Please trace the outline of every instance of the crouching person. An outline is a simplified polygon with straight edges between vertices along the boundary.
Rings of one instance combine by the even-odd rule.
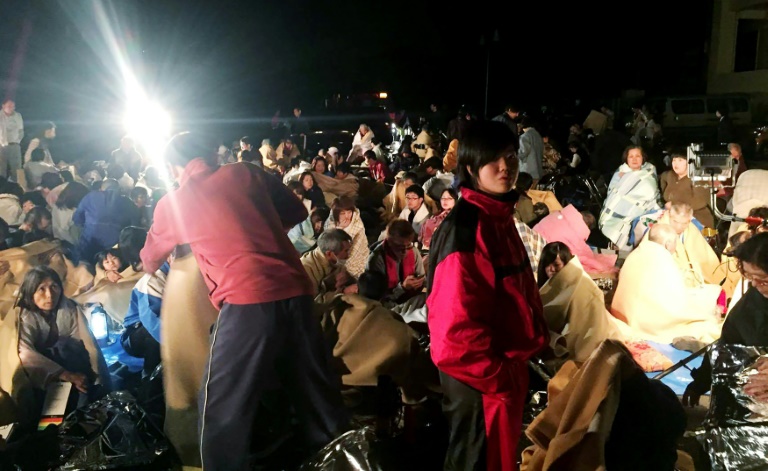
[[[301,258],[302,265],[316,289],[316,295],[320,298],[315,300],[322,303],[326,294],[335,295],[342,292],[349,295],[358,291],[353,277],[346,271],[345,267],[353,240],[347,233],[340,229],[332,229],[321,234],[317,243],[317,248],[305,254]]]
[[[60,277],[54,270],[46,266],[38,266],[27,273],[21,286],[17,306],[21,310],[19,316],[19,355],[21,363],[35,388],[44,389],[53,381],[63,381],[71,383],[78,393],[78,406],[83,406],[109,391],[110,378],[105,361],[87,325],[87,321],[75,302],[65,297]]]

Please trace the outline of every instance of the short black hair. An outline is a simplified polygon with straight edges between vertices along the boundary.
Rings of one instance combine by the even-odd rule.
[[[363,153],[364,158],[369,158],[375,160],[376,160],[376,153],[372,150],[368,150]]]
[[[424,169],[430,167],[434,169],[442,171],[443,169],[443,164],[441,159],[437,157],[431,157],[425,161],[423,165]]]
[[[77,182],[71,182],[62,190],[56,202],[56,207],[63,209],[76,209],[82,200],[90,191],[90,189],[81,183]]]
[[[31,225],[32,228],[35,229],[39,228],[40,222],[45,219],[52,221],[51,213],[46,207],[36,206],[27,213],[24,218],[24,223]]]
[[[352,171],[350,164],[347,162],[343,162],[339,164],[338,163],[336,171],[337,173],[342,172],[340,173],[350,174]]]
[[[372,271],[364,271],[357,280],[359,294],[364,297],[376,301],[380,301],[386,295],[388,286],[386,277],[383,273]]]
[[[521,172],[518,176],[516,183],[516,189],[521,193],[525,193],[529,191],[533,184],[533,178],[530,174],[525,172]]]
[[[30,160],[34,162],[40,162],[44,161],[46,155],[44,150],[40,148],[35,148],[31,153],[31,155]]]
[[[387,237],[392,236],[400,237],[405,239],[414,240],[417,235],[411,223],[406,220],[402,219],[393,219],[386,227],[385,233]]]
[[[42,175],[41,180],[41,184],[40,186],[46,189],[51,190],[55,188],[64,183],[64,182],[61,176],[58,172],[47,172]]]
[[[643,160],[643,164],[648,161],[648,156],[642,146],[636,145],[631,145],[626,147],[623,153],[622,158],[622,163],[627,163],[628,156],[631,150],[638,149],[640,152]]]
[[[768,233],[761,233],[753,236],[741,244],[733,252],[733,256],[739,261],[739,268],[745,262],[755,265],[763,271],[768,273]]]
[[[412,193],[416,194],[419,198],[424,198],[424,191],[422,187],[418,185],[414,184],[406,188],[405,194]]]
[[[120,250],[116,248],[110,248],[96,254],[95,259],[95,264],[101,268],[104,269],[103,263],[107,256],[108,255],[112,255],[120,260],[120,265],[117,272],[122,272],[127,266],[123,256]]]
[[[24,190],[21,185],[15,182],[8,181],[3,184],[2,189],[0,193],[7,194],[11,194],[21,199],[24,194]]]
[[[324,222],[330,217],[331,209],[326,206],[319,206],[312,210],[310,216],[310,220],[313,224],[316,222]]]
[[[418,182],[418,175],[414,172],[408,171],[410,172],[406,172],[403,176],[403,180],[409,179],[415,182]]]
[[[58,273],[48,266],[40,265],[33,268],[26,274],[19,290],[19,294],[16,302],[16,306],[29,311],[36,312],[41,312],[34,301],[34,295],[40,285],[47,279],[51,279],[58,288],[59,294],[58,302],[52,310],[57,311],[64,297],[62,281]]]
[[[147,235],[147,230],[136,226],[128,226],[121,231],[119,238],[118,246],[122,255],[121,261],[126,264],[130,264],[134,270],[138,271],[141,260],[140,253],[146,243]]]
[[[207,140],[200,134],[188,132],[182,132],[172,137],[166,147],[165,154],[165,158],[166,162],[172,165],[185,168],[188,163],[197,158],[203,158],[207,163],[211,164],[215,154],[215,147],[208,144]]]
[[[149,198],[149,194],[148,190],[144,187],[137,186],[132,189],[130,193],[130,199],[133,200],[141,196],[144,196],[145,198]]]
[[[250,138],[247,136],[242,136],[244,137],[240,138],[239,142],[241,142],[247,145],[251,145],[252,144]]]
[[[55,129],[56,127],[55,123],[51,121],[47,121],[49,122],[46,122],[43,128],[42,127],[43,132],[48,130]]]
[[[505,111],[510,112],[519,112],[519,108],[515,105],[511,104],[507,104],[505,108]]]
[[[522,127],[525,129],[528,128],[535,126],[532,118],[528,116],[523,116],[520,122]]]
[[[299,181],[291,181],[286,185],[288,189],[295,193],[297,193],[304,197],[306,193],[302,183]]]
[[[516,155],[518,140],[515,135],[508,126],[500,122],[492,121],[474,121],[468,125],[458,152],[458,179],[460,187],[468,187],[474,189],[476,185],[473,175],[477,175],[482,167],[499,159],[503,153],[511,149],[511,154]]]
[[[573,254],[567,245],[561,242],[553,242],[544,246],[540,259],[537,272],[537,282],[539,287],[542,287],[548,279],[545,271],[547,266],[553,263],[559,258],[563,264],[567,264],[573,257]]]
[[[70,183],[74,181],[74,177],[72,173],[68,170],[63,170],[59,172],[59,174],[64,182],[66,183]]]
[[[27,201],[31,202],[34,206],[39,207],[46,207],[47,203],[44,197],[40,191],[31,191],[23,194],[20,200],[22,207]]]

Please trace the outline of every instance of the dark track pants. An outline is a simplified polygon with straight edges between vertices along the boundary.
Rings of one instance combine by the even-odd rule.
[[[234,471],[247,469],[255,419],[260,401],[266,391],[280,389],[289,399],[297,414],[308,446],[318,449],[330,442],[347,424],[340,392],[341,380],[333,375],[330,364],[330,353],[325,344],[318,320],[312,315],[312,300],[309,295],[279,301],[249,305],[236,305],[224,304],[212,332],[209,358],[204,375],[199,401],[199,433],[201,445],[201,458],[204,471]]]

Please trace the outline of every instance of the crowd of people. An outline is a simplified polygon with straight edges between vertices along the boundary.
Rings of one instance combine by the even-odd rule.
[[[341,392],[352,387],[375,386],[383,374],[394,379],[407,406],[441,398],[449,432],[445,469],[517,469],[524,403],[528,395],[528,361],[536,357],[559,375],[570,361],[582,365],[611,340],[646,370],[654,368],[632,349],[639,343],[659,342],[694,351],[714,341],[760,345],[768,343],[760,318],[768,312],[767,199],[749,212],[764,223],[740,228],[723,254],[715,253],[700,229],[715,226],[708,190],[689,181],[686,157],[675,152],[662,175],[648,156],[647,131],[616,151],[611,111],[603,108],[601,129],[573,127],[565,149],[558,146],[533,118],[512,105],[494,120],[479,120],[463,109],[448,124],[432,109],[414,140],[404,139],[393,157],[365,123],[360,125],[347,154],[332,146],[310,156],[288,137],[275,148],[268,138],[257,148],[250,137],[241,138],[236,153],[192,133],[177,134],[164,153],[171,181],[142,157],[129,135],[102,165],[78,169],[52,157],[53,124],[32,140],[22,159],[23,120],[8,100],[0,113],[0,272],[19,295],[0,299],[3,308],[15,312],[17,340],[18,360],[32,388],[41,393],[53,380],[72,383],[80,406],[110,391],[110,376],[81,306],[98,301],[122,325],[121,344],[128,354],[143,359],[146,378],[167,358],[160,345],[178,341],[179,332],[163,327],[164,312],[174,309],[171,281],[191,252],[217,317],[194,366],[200,377],[187,388],[200,397],[193,454],[182,459],[206,469],[247,469],[257,415],[272,391],[284,392],[301,433],[306,454],[319,449],[350,427]],[[616,163],[600,214],[562,202],[541,183],[550,174],[596,178],[610,161]],[[683,398],[693,404],[712,384],[706,361]],[[758,400],[766,400],[765,378],[757,374],[748,390]],[[604,278],[616,283],[608,299],[595,280]],[[9,258],[20,252],[37,255],[21,267]],[[294,125],[300,135],[310,129],[297,108]],[[746,172],[738,143],[728,148]],[[55,256],[37,257],[42,243]],[[191,446],[175,435],[176,450]],[[722,187],[719,196],[728,200],[734,192]],[[186,315],[203,317],[195,306]],[[660,433],[683,434],[673,427]],[[428,332],[429,350],[421,348]]]

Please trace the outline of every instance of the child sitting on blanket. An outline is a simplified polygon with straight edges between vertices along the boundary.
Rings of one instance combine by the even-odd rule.
[[[105,271],[106,277],[110,282],[115,283],[119,281],[123,277],[119,274],[128,266],[122,260],[122,256],[120,250],[115,248],[112,248],[99,253],[96,256],[96,265]]]

